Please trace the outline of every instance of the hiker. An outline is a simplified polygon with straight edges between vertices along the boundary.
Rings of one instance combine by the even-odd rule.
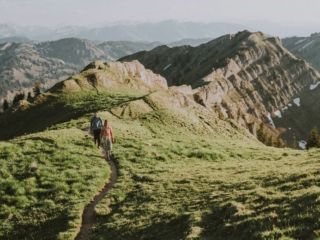
[[[114,137],[112,129],[109,123],[108,124],[108,120],[105,120],[104,123],[104,128],[103,126],[101,133],[101,137],[99,137],[104,139],[104,143],[106,154],[107,159],[110,160],[112,147],[112,143],[114,143]]]
[[[94,117],[91,119],[90,124],[90,132],[94,134],[94,142],[95,144],[98,143],[97,147],[99,148],[100,144],[101,144],[100,137],[101,129],[103,126],[102,119],[98,116],[98,112],[97,110],[94,114]]]

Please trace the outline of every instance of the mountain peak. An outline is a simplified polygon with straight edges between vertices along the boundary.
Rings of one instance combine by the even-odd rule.
[[[225,118],[231,118],[237,121],[241,125],[246,126],[254,121],[257,125],[261,121],[270,123],[270,116],[276,117],[274,121],[276,126],[285,126],[284,122],[277,118],[275,113],[284,109],[296,99],[302,96],[308,97],[309,88],[320,81],[320,74],[311,67],[303,60],[296,57],[282,47],[281,40],[277,37],[271,37],[261,32],[252,32],[244,30],[235,34],[228,34],[196,47],[185,46],[172,48],[163,48],[163,51],[155,50],[125,57],[120,61],[128,61],[136,59],[156,73],[160,74],[166,78],[169,86],[191,85],[196,93],[195,97],[204,107],[218,109]],[[301,124],[295,132],[308,132],[309,126]],[[269,125],[270,131],[276,135],[280,133]],[[292,141],[292,136],[286,136],[288,142]],[[293,124],[292,119],[285,120]],[[243,120],[241,116],[246,116]]]

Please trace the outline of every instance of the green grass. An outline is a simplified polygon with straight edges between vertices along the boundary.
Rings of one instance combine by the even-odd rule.
[[[0,239],[72,239],[78,233],[81,222],[82,211],[96,193],[109,179],[110,168],[94,145],[91,138],[78,128],[47,131],[22,137],[6,142],[0,142]]]
[[[119,176],[117,183],[102,202],[95,209],[98,215],[92,239],[317,239],[320,232],[320,207],[319,203],[320,189],[319,165],[320,150],[312,150],[308,152],[266,147],[254,141],[220,136],[215,138],[187,133],[182,135],[167,131],[170,126],[162,125],[165,135],[152,129],[157,127],[157,117],[149,117],[149,122],[155,122],[153,127],[146,123],[127,125],[127,130],[122,130],[123,120],[111,119],[119,140],[114,149]],[[176,131],[184,130],[176,127]],[[142,131],[150,131],[149,135]]]
[[[231,120],[223,121],[213,116],[209,110],[194,104],[176,108],[177,95],[163,91],[149,94],[122,88],[117,90],[94,89],[65,93],[47,93],[42,95],[33,103],[15,111],[1,114],[1,139],[12,139],[6,142],[0,142],[0,239],[73,239],[78,233],[83,209],[109,178],[110,169],[88,135],[83,131],[87,126],[94,110],[98,109],[103,120],[108,119],[113,129],[116,140],[113,152],[119,176],[117,182],[108,194],[95,208],[97,216],[91,238],[97,239],[320,239],[319,205],[320,187],[319,166],[320,150],[298,151],[266,147],[253,138],[246,130],[238,126]],[[22,136],[26,132],[41,132]]]
[[[99,93],[98,95],[94,89],[87,89],[78,92],[58,93],[45,93],[36,98],[34,103],[28,104],[18,109],[12,108],[1,115],[1,124],[2,128],[0,136],[0,140],[7,140],[21,135],[43,131],[50,127],[60,123],[65,123],[75,119],[77,119],[88,113],[93,114],[91,113],[97,110],[109,109],[117,106],[121,103],[127,102],[133,100],[138,99],[147,93],[136,91],[131,91],[125,88],[119,90],[99,88]]]

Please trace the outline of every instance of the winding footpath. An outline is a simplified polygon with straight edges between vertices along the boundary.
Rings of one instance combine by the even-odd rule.
[[[108,192],[112,187],[116,181],[117,179],[117,172],[116,167],[113,161],[112,160],[107,160],[106,158],[106,154],[103,148],[101,147],[100,146],[100,150],[103,155],[110,166],[111,168],[110,178],[110,182],[106,183],[104,187],[97,193],[89,205],[84,209],[82,217],[82,224],[80,230],[80,231],[75,239],[76,240],[85,240],[89,239],[90,232],[94,223],[95,213],[94,209],[97,204],[105,197]]]

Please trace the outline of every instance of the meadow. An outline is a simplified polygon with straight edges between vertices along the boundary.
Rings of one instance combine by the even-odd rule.
[[[96,193],[109,179],[110,170],[109,166],[94,146],[91,137],[80,129],[73,128],[67,129],[47,131],[40,133],[28,135],[5,142],[0,142],[0,162],[1,166],[0,175],[0,223],[0,239],[73,239],[78,232],[81,222],[82,211]]]
[[[152,125],[143,122],[139,125],[126,123],[126,129],[122,130],[122,120],[114,118],[113,123],[117,130],[118,140],[114,150],[114,155],[118,170],[118,181],[106,197],[95,209],[98,215],[92,239],[315,239],[319,238],[319,203],[320,185],[319,168],[320,149],[305,151],[267,147],[256,141],[231,139],[227,137],[210,137],[183,131],[178,135],[174,133],[182,129],[177,127],[175,132],[170,131],[172,126],[163,124],[161,133],[156,131],[158,124]],[[146,127],[150,134],[143,133]]]
[[[0,142],[0,203],[0,239],[74,239],[80,230],[82,210],[108,181],[110,174],[110,168],[98,149],[94,145],[86,129],[95,109],[99,108],[101,118],[109,120],[116,137],[113,153],[113,159],[117,166],[118,176],[117,182],[95,209],[97,216],[90,239],[313,239],[319,238],[319,167],[320,150],[299,151],[286,148],[282,149],[264,146],[243,129],[230,120],[224,121],[210,115],[200,107],[164,108],[157,99],[157,95],[133,92],[100,91],[98,96],[95,91],[86,91],[57,95],[41,95],[43,101],[25,110],[28,114],[25,119],[27,130],[35,133],[22,135],[5,142]],[[32,123],[47,106],[46,118],[51,121],[43,121],[39,133],[32,129]],[[20,119],[24,116],[22,111],[17,113]]]

